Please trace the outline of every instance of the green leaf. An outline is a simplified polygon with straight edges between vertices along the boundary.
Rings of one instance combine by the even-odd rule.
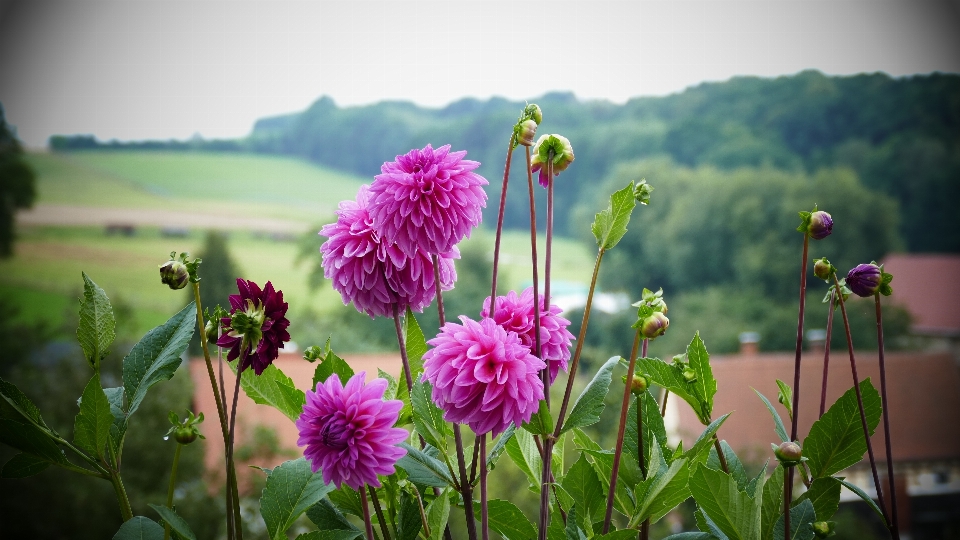
[[[814,422],[803,444],[803,455],[809,459],[808,464],[813,478],[819,478],[829,476],[859,462],[867,450],[855,391],[852,387],[832,405],[821,418]],[[859,384],[870,435],[874,433],[881,415],[881,401],[878,393],[868,378]]]
[[[386,401],[397,399],[398,383],[396,379],[392,376],[381,369],[378,368],[378,377],[385,379],[388,383],[387,389],[385,390],[383,398]]]
[[[561,483],[562,487],[581,511],[581,515],[588,520],[592,520],[605,500],[606,495],[603,486],[594,469],[586,458],[585,454],[581,453],[578,459],[567,472]]]
[[[811,524],[817,520],[813,505],[809,500],[804,500],[791,508],[790,513],[790,535],[789,540],[811,540],[816,536]],[[784,516],[781,514],[772,531],[772,538],[775,540],[785,540],[784,530],[785,524]]]
[[[499,437],[496,443],[488,453],[486,461],[488,466],[488,470],[493,470],[497,462],[504,451],[509,440],[514,437],[516,428],[512,423]]]
[[[127,427],[126,416],[123,410],[124,405],[123,402],[124,391],[123,387],[116,387],[114,388],[105,388],[104,392],[110,405],[110,410],[113,417],[113,422],[110,428],[110,442],[115,452],[119,455]]]
[[[720,442],[730,475],[736,480],[739,490],[746,491],[748,482],[746,472],[742,463],[734,451],[724,439]],[[706,465],[714,470],[721,471],[722,467],[715,446],[712,446],[710,450]]]
[[[674,534],[664,538],[664,540],[716,540],[717,537],[707,532],[701,532],[686,532]]]
[[[332,351],[329,351],[321,362],[316,366],[311,388],[315,390],[317,384],[326,381],[331,375],[336,374],[342,385],[345,385],[350,378],[354,376],[354,372],[350,366],[341,358]]]
[[[123,523],[115,535],[113,536],[113,540],[163,540],[164,536],[164,528],[154,521],[142,516],[136,516]]]
[[[759,540],[761,523],[760,500],[752,498],[744,492],[738,490],[736,481],[730,476],[722,472],[713,470],[707,467],[701,466],[696,468],[690,479],[690,490],[702,510],[724,534],[732,540]]]
[[[616,245],[625,234],[633,210],[636,205],[634,194],[634,183],[632,180],[626,187],[612,194],[607,208],[597,214],[591,228],[599,248],[605,250],[610,249]]]
[[[841,479],[840,481],[842,485],[856,494],[873,509],[873,510],[879,517],[885,527],[887,524],[883,512],[874,500],[859,487],[851,483]]]
[[[565,540],[587,540],[586,534],[579,525],[580,521],[577,517],[577,507],[573,506],[568,514],[565,530]]]
[[[697,397],[700,404],[700,410],[697,415],[705,425],[711,419],[715,395],[717,391],[717,383],[713,376],[709,361],[709,355],[698,331],[687,348],[687,355],[689,366],[696,373],[696,380],[688,384],[692,386],[692,394]]]
[[[332,484],[324,484],[321,472],[313,473],[309,463],[302,457],[295,460],[288,461],[275,468],[268,477],[260,499],[260,510],[266,525],[268,535],[273,540],[286,540],[286,532],[300,515],[335,488]]]
[[[404,442],[399,445],[407,451],[406,455],[397,461],[396,465],[406,471],[410,481],[421,485],[435,487],[453,486],[453,481],[445,464],[439,460]]]
[[[362,532],[358,530],[354,531],[346,530],[320,530],[301,534],[296,537],[296,540],[353,540],[362,535]]]
[[[634,491],[637,500],[636,509],[631,518],[631,523],[639,523],[649,518],[652,524],[656,522],[692,495],[688,486],[690,470],[687,460],[680,459],[672,462],[667,470],[650,476],[645,480],[637,485]]]
[[[115,338],[115,320],[112,306],[105,292],[84,273],[82,273],[84,284],[84,296],[80,303],[79,320],[77,336],[85,357],[95,371],[99,371],[99,365],[101,360],[106,357]]]
[[[397,519],[397,540],[415,540],[422,528],[422,522],[419,510],[419,505],[416,499],[406,491],[401,491],[399,495],[400,501],[399,513]]]
[[[815,521],[827,521],[831,519],[838,510],[842,485],[840,480],[833,477],[825,477],[815,479],[808,490],[798,497],[794,503],[795,506],[804,500],[810,500],[813,505],[816,516]]]
[[[704,417],[702,413],[708,408],[706,403],[702,403],[699,395],[695,393],[695,383],[688,383],[682,376],[683,368],[672,364],[668,364],[656,358],[642,358],[637,360],[636,372],[648,374],[655,384],[665,388],[688,403],[702,423],[706,425],[711,421],[710,417]]]
[[[415,380],[423,370],[423,362],[422,357],[427,351],[427,346],[424,335],[412,311],[408,305],[403,322],[404,341],[406,348],[408,360],[410,365],[411,377]]]
[[[164,506],[149,504],[149,506],[157,512],[163,521],[170,525],[170,528],[185,540],[196,540],[196,536],[188,525],[175,511]]]
[[[568,417],[564,423],[560,433],[563,433],[572,429],[591,425],[599,421],[602,412],[604,408],[604,400],[612,381],[612,371],[619,361],[621,357],[613,357],[604,363],[576,400]]]
[[[425,510],[428,525],[430,532],[429,540],[440,540],[446,527],[450,511],[450,498],[443,494],[432,501]]]
[[[782,404],[788,412],[788,416],[792,419],[793,412],[792,409],[792,388],[784,382],[776,378],[776,383],[778,387],[778,402]]]
[[[329,499],[322,499],[307,510],[306,515],[319,529],[323,530],[351,532],[355,533],[355,537],[360,535],[361,531],[348,521],[341,511]]]
[[[75,419],[74,440],[75,445],[92,456],[103,458],[105,446],[110,436],[110,432],[114,419],[108,399],[101,386],[99,373],[95,373],[84,389],[79,404],[80,410]]]
[[[637,531],[633,530],[626,530],[614,531],[607,534],[600,534],[593,537],[594,539],[599,540],[634,540],[637,536]]]
[[[542,462],[536,443],[532,434],[523,430],[516,430],[513,437],[508,440],[506,444],[506,452],[511,459],[527,477],[531,485],[538,494],[540,490]]]
[[[295,388],[293,380],[282,372],[276,365],[271,364],[258,376],[253,369],[245,369],[241,376],[240,384],[244,391],[255,403],[270,406],[280,411],[291,420],[295,421],[300,417],[305,401],[305,393]],[[235,370],[236,362],[230,367]]]
[[[752,390],[761,398],[771,415],[774,421],[774,428],[781,442],[787,442],[790,440],[782,420],[772,404],[764,395],[755,389]]]
[[[63,453],[55,442],[53,433],[43,420],[38,409],[16,386],[0,378],[0,442],[10,446],[25,453],[52,463],[65,466],[70,465]]]
[[[617,483],[614,498],[614,509],[628,517],[634,513],[636,501],[631,490],[641,480],[638,465],[627,460],[621,460],[617,478]],[[604,494],[609,493],[614,455],[612,451],[582,450],[585,454],[589,455],[593,460],[592,464],[597,475],[601,481]]]
[[[328,494],[329,500],[338,508],[342,511],[362,518],[363,512],[360,494],[348,486],[344,484],[340,488],[333,491]]]
[[[634,461],[638,460],[637,450],[638,442],[636,416],[637,412],[636,405],[639,400],[643,424],[644,458],[646,463],[651,463],[651,444],[655,437],[659,443],[661,455],[670,456],[670,450],[666,447],[667,437],[663,421],[658,404],[649,392],[643,392],[638,399],[631,400],[625,432],[624,445],[624,451]]]
[[[166,322],[150,331],[138,342],[123,360],[123,378],[126,407],[125,413],[128,418],[136,411],[150,387],[157,383],[171,378],[181,363],[181,357],[193,335],[196,324],[194,303],[191,302]]]
[[[499,499],[488,500],[488,520],[490,529],[501,535],[506,540],[534,540],[538,536],[535,527],[525,515],[511,502]],[[481,507],[479,502],[474,501],[475,514],[479,520]]]
[[[19,453],[5,463],[0,473],[0,477],[5,478],[23,478],[31,476],[43,471],[50,465],[49,461],[43,459],[33,455],[24,453]]]
[[[413,421],[417,431],[428,443],[443,452],[447,450],[447,436],[451,434],[451,430],[443,418],[443,411],[436,406],[432,399],[432,385],[427,381],[418,380],[414,383],[411,399],[414,413]]]
[[[732,413],[727,413],[710,423],[701,434],[690,449],[682,454],[692,461],[703,463],[709,456],[709,448],[713,448],[713,437],[725,421]]]
[[[540,400],[539,405],[538,412],[532,415],[530,421],[522,425],[523,429],[536,435],[545,435],[553,432],[553,419],[545,400]]]
[[[762,538],[766,539],[770,537],[776,519],[782,511],[783,504],[784,478],[784,468],[778,465],[774,470],[771,476],[763,486],[762,495],[761,514]]]

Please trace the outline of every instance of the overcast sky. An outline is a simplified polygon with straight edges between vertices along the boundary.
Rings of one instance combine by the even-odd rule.
[[[0,98],[9,120],[29,147],[42,147],[51,134],[94,133],[99,139],[148,139],[187,138],[197,133],[207,138],[244,136],[258,118],[302,110],[322,95],[330,95],[340,106],[401,99],[436,108],[466,96],[530,99],[552,90],[570,90],[583,99],[603,99],[621,103],[634,96],[665,95],[705,81],[721,81],[737,75],[777,76],[814,68],[833,75],[880,71],[899,76],[937,71],[960,72],[960,0],[728,0],[479,2],[473,1],[417,2],[352,0],[347,2],[170,0],[0,0]]]

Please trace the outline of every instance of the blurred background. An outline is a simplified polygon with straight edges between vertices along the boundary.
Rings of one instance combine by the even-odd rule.
[[[559,133],[571,139],[577,161],[556,179],[555,299],[578,331],[595,249],[588,227],[613,190],[642,177],[655,187],[650,206],[637,209],[626,238],[605,260],[582,368],[588,375],[611,355],[629,353],[633,309],[642,288],[665,289],[671,330],[651,345],[650,355],[670,359],[699,331],[712,354],[774,362],[795,344],[799,210],[827,209],[837,224],[830,239],[812,245],[811,257],[827,256],[842,272],[869,260],[888,261],[896,294],[883,307],[887,346],[908,361],[907,376],[956,381],[960,349],[960,7],[957,1],[713,2],[287,2],[30,0],[0,2],[0,343],[5,347],[0,374],[25,390],[57,429],[69,434],[87,372],[75,339],[82,270],[108,292],[118,316],[118,342],[105,368],[119,378],[120,360],[136,340],[192,299],[159,284],[157,268],[174,249],[203,257],[203,305],[225,304],[237,276],[277,285],[290,305],[292,352],[327,341],[343,354],[383,354],[387,366],[396,348],[391,320],[372,320],[345,305],[321,275],[317,230],[394,156],[430,144],[465,149],[491,184],[483,226],[461,245],[457,287],[445,297],[447,312],[476,317],[488,290],[499,189],[510,130],[526,101],[539,104],[545,114],[539,133]],[[0,532],[40,538],[108,537],[120,523],[107,483],[50,470],[24,480],[0,479]],[[916,538],[960,538],[960,427],[946,423],[902,460]],[[162,501],[173,451],[162,439],[167,411],[195,405],[195,389],[185,365],[173,380],[155,388],[128,439],[125,479],[137,514],[153,516],[146,503]],[[501,292],[531,284],[526,181],[515,167],[507,197]],[[205,486],[202,444],[185,450],[180,478],[196,478],[177,492],[178,508],[202,538],[218,538],[222,500]],[[841,329],[824,345],[826,285],[810,281],[806,326],[809,350],[846,347]],[[266,423],[250,431],[244,445],[251,462],[290,459],[297,450]],[[872,301],[854,302],[849,306],[855,345],[866,356],[877,355]],[[506,465],[497,469],[504,498],[524,489],[523,475]],[[870,516],[852,502],[841,516],[850,523],[869,522]],[[904,421],[941,413],[933,402],[911,409]],[[438,322],[430,310],[418,318],[429,337]],[[949,383],[938,399],[955,399],[960,386]],[[258,513],[252,509],[249,524],[256,538]],[[545,199],[537,201],[542,231]]]

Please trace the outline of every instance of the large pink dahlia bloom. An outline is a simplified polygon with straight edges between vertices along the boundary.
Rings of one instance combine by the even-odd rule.
[[[494,313],[490,315],[490,296],[485,299],[480,317],[490,317],[506,330],[517,334],[522,344],[535,353],[535,317],[533,287],[528,287],[518,296],[515,291],[511,291],[505,296],[496,297]],[[551,304],[549,311],[544,310],[545,299],[540,296],[540,331],[541,355],[549,367],[551,385],[561,369],[566,371],[569,359],[571,342],[575,338],[566,328],[572,323],[560,315],[561,307]]]
[[[407,256],[396,245],[382,242],[379,234],[374,230],[368,208],[371,194],[369,186],[362,185],[355,201],[343,201],[339,205],[337,222],[323,226],[319,234],[329,238],[321,247],[324,276],[332,281],[334,289],[339,292],[345,305],[352,302],[357,310],[373,317],[380,316],[391,317],[394,302],[402,312],[408,306],[414,311],[421,312],[436,295],[434,269],[431,255],[422,249],[416,250],[412,256]],[[457,279],[453,260],[460,257],[455,247],[439,256],[441,290],[450,290]]]
[[[325,382],[317,384],[315,392],[308,390],[303,411],[296,424],[300,434],[297,446],[306,446],[304,454],[314,472],[322,470],[324,483],[335,483],[338,488],[344,483],[358,491],[364,485],[381,486],[377,476],[394,474],[396,462],[407,453],[397,445],[409,436],[406,430],[394,427],[403,403],[398,400],[383,401],[383,395],[388,385],[386,380],[378,378],[364,385],[365,372],[354,374],[344,387],[337,375],[331,375]]]
[[[369,210],[374,227],[388,244],[396,243],[403,253],[411,257],[420,249],[439,254],[449,251],[480,223],[487,198],[482,186],[487,185],[487,180],[472,171],[479,166],[479,162],[463,159],[467,151],[450,152],[450,144],[434,150],[429,143],[425,148],[412,150],[404,155],[397,156],[394,162],[384,163],[372,186]]]
[[[476,434],[492,433],[495,437],[513,423],[519,425],[528,421],[544,396],[544,388],[538,374],[546,365],[530,353],[530,349],[522,344],[516,333],[507,331],[492,319],[485,318],[478,322],[460,315],[461,324],[447,322],[436,337],[427,342],[434,347],[424,355],[424,378],[433,385],[432,399],[444,412],[445,420],[469,425]]]
[[[242,371],[251,365],[258,376],[279,356],[279,348],[291,338],[286,328],[291,324],[285,315],[289,305],[283,301],[283,292],[275,289],[269,280],[262,290],[255,282],[238,278],[237,283],[239,294],[228,296],[231,307],[230,315],[221,319],[222,334],[216,344],[222,348],[228,348],[228,362],[240,356],[246,340],[247,353],[238,369]]]

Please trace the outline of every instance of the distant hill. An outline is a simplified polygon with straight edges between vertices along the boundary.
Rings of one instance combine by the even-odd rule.
[[[570,232],[568,219],[577,204],[594,197],[591,189],[621,162],[666,155],[679,166],[711,166],[721,169],[763,167],[811,173],[823,167],[850,166],[865,186],[893,196],[900,204],[900,231],[910,251],[960,252],[960,224],[954,204],[960,197],[960,75],[946,73],[895,79],[881,73],[831,78],[813,70],[771,80],[744,76],[719,83],[705,83],[675,95],[632,99],[621,106],[603,101],[581,101],[569,93],[551,93],[534,100],[545,111],[540,133],[561,133],[572,141],[577,161],[557,181],[557,227],[562,232]],[[487,100],[463,99],[440,109],[423,108],[407,102],[384,102],[362,107],[339,107],[328,97],[322,97],[302,113],[259,120],[249,138],[233,141],[199,141],[167,143],[167,148],[206,148],[301,156],[322,164],[371,178],[383,162],[416,146],[449,144],[469,151],[468,158],[482,162],[480,173],[498,187],[510,129],[524,103],[495,98]],[[525,227],[525,190],[516,186],[508,195],[507,226]],[[91,141],[60,137],[50,141],[54,150],[89,146]],[[495,200],[488,207],[487,220],[493,219]],[[164,143],[136,143],[150,147]],[[117,148],[134,146],[114,143]]]

